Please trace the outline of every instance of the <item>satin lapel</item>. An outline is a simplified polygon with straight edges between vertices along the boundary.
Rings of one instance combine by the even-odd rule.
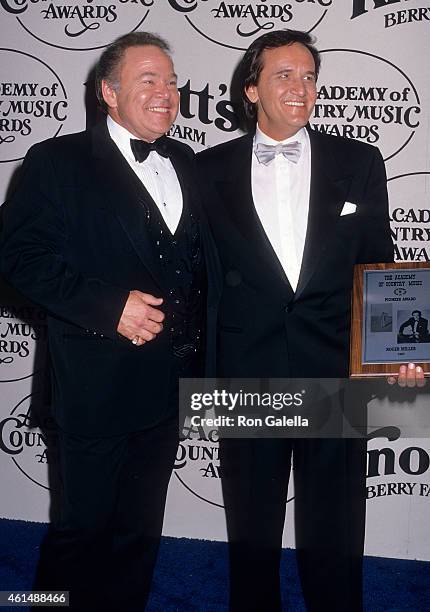
[[[301,269],[296,294],[296,298],[304,291],[317,269],[318,265],[324,257],[325,252],[329,245],[343,206],[346,200],[350,183],[350,176],[341,175],[337,161],[331,148],[332,142],[324,141],[321,135],[310,130],[309,133],[311,145],[311,179],[309,208],[307,229]]]
[[[163,284],[164,278],[163,271],[152,247],[147,225],[150,208],[146,204],[150,201],[156,206],[152,199],[110,137],[106,125],[102,123],[97,125],[93,131],[93,151],[95,159],[96,177],[105,192],[104,206],[116,215],[124,230],[142,262],[157,284],[164,290],[168,290],[168,286]]]
[[[249,253],[249,259],[257,274],[272,290],[279,291],[279,284],[283,291],[288,290],[293,292],[280,262],[264,230],[255,208],[252,195],[251,171],[252,153],[252,136],[245,138],[238,144],[237,159],[227,180],[218,182],[218,188],[221,196],[221,200],[226,215],[232,222],[243,241],[243,251]]]
[[[190,189],[189,187],[191,178],[189,175],[189,169],[185,161],[183,154],[178,154],[174,147],[174,141],[172,142],[170,160],[175,170],[181,188],[183,200],[183,212],[191,207]]]

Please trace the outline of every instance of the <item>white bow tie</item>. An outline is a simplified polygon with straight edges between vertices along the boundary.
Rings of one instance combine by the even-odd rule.
[[[284,144],[270,145],[262,143],[257,143],[255,147],[255,153],[259,163],[266,165],[270,163],[274,159],[276,155],[281,154],[293,163],[297,163],[301,154],[302,144],[297,141]]]

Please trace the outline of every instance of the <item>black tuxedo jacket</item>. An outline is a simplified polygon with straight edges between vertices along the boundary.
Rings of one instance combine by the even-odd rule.
[[[420,317],[417,327],[416,331],[420,337],[427,337],[429,334],[428,324],[428,320],[424,317]],[[400,325],[399,332],[400,334],[404,333],[404,329],[409,326],[414,330],[415,321],[414,317],[410,317],[409,319]]]
[[[216,374],[225,377],[342,377],[348,376],[350,305],[354,263],[393,262],[393,248],[390,236],[385,168],[379,150],[360,142],[333,137],[310,130],[311,154],[311,182],[308,224],[302,265],[297,290],[293,291],[264,231],[253,204],[251,178],[252,134],[206,150],[197,156],[204,204],[218,251],[219,259],[217,290],[209,305],[209,314],[214,331],[208,342],[216,355]],[[340,215],[346,201],[356,204],[356,213]]]
[[[57,420],[66,431],[105,435],[136,431],[160,422],[166,414],[173,360],[167,328],[169,317],[169,287],[163,285],[163,274],[151,248],[144,215],[138,199],[151,198],[109,136],[105,121],[90,131],[49,140],[32,147],[24,161],[21,183],[4,209],[4,227],[2,241],[2,270],[6,278],[27,296],[47,309],[49,337],[53,368],[53,402]],[[161,309],[166,313],[165,331],[144,346],[136,347],[116,334],[117,326],[130,289],[137,289],[165,299]],[[193,154],[190,147],[170,139],[172,163],[177,173],[183,194],[184,207],[190,207],[198,216]]]

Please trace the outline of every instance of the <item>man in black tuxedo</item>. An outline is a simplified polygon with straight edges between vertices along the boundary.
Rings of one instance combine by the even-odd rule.
[[[354,263],[393,262],[393,245],[390,237],[385,168],[379,149],[360,142],[329,136],[310,129],[308,123],[317,97],[316,84],[321,59],[308,34],[290,30],[267,33],[254,41],[238,66],[245,113],[257,124],[255,132],[198,154],[205,208],[218,250],[220,267],[218,297],[209,303],[208,317],[216,330],[208,340],[216,349],[217,376],[229,378],[289,378],[348,378],[350,307]],[[362,610],[362,559],[364,538],[366,449],[364,440],[318,439],[228,439],[221,441],[221,471],[230,545],[231,611],[275,612],[281,609],[279,567],[290,467],[293,458],[295,485],[296,548],[300,574],[307,609],[313,612],[352,612]]]
[[[46,541],[46,556],[41,561],[38,589],[69,589],[72,610],[144,610],[160,539],[167,488],[178,444],[177,403],[179,376],[198,376],[205,278],[191,148],[164,136],[177,116],[179,101],[176,77],[167,43],[155,35],[140,32],[124,36],[105,49],[96,69],[96,90],[108,119],[87,132],[50,139],[31,148],[24,162],[21,183],[5,206],[2,242],[2,272],[19,290],[47,309],[53,385],[53,407],[59,428],[60,466],[64,490],[61,518]]]
[[[399,328],[399,342],[405,341],[420,342],[428,342],[430,341],[428,325],[428,321],[419,310],[414,310],[411,314],[412,316],[401,324]]]

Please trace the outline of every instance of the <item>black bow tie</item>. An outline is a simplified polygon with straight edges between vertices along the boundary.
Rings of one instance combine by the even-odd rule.
[[[164,157],[169,157],[169,144],[168,140],[166,136],[163,136],[151,143],[141,140],[134,139],[130,139],[130,145],[136,161],[140,163],[146,160],[148,156],[151,151],[156,151],[160,155]]]

